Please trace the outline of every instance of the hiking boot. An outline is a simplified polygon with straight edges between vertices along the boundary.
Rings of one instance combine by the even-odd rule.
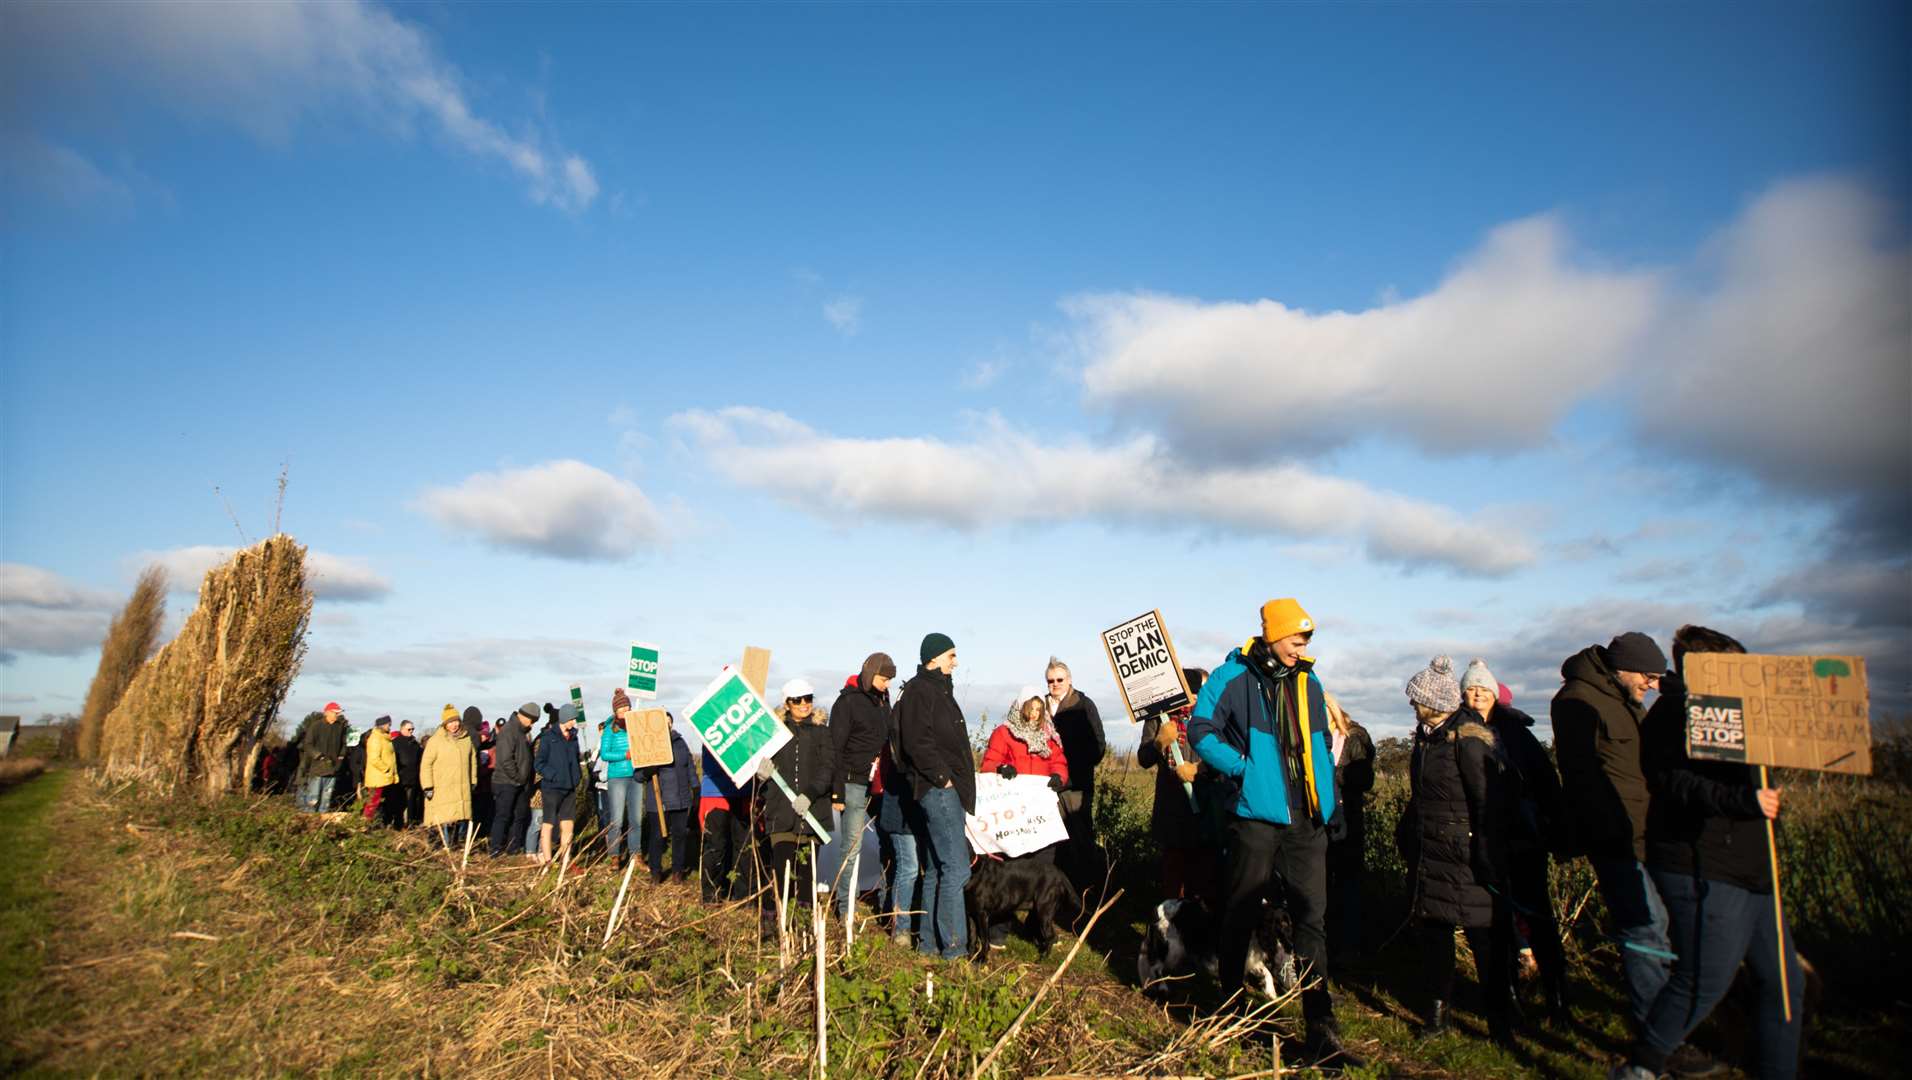
[[[1365,1066],[1365,1060],[1348,1049],[1341,1040],[1337,1026],[1330,1020],[1309,1024],[1304,1036],[1301,1061],[1312,1064],[1325,1073],[1337,1073],[1347,1069],[1357,1069]]]
[[[1445,1000],[1435,999],[1425,1020],[1415,1032],[1415,1037],[1422,1040],[1432,1038],[1447,1032],[1447,1006]]]
[[[1512,1013],[1505,1009],[1497,1009],[1488,1015],[1489,1039],[1504,1049],[1517,1050],[1518,1044],[1515,1035],[1515,1026]]]
[[[1690,1044],[1682,1044],[1666,1059],[1664,1071],[1674,1077],[1689,1078],[1713,1076],[1723,1071],[1724,1065]]]

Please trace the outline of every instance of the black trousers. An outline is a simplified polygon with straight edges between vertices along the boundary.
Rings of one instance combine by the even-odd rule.
[[[1219,973],[1224,996],[1242,988],[1247,952],[1260,915],[1260,902],[1264,897],[1285,902],[1293,923],[1294,945],[1300,959],[1310,965],[1309,977],[1320,980],[1302,996],[1304,1016],[1310,1024],[1332,1019],[1332,999],[1326,984],[1328,972],[1325,929],[1327,829],[1305,820],[1287,827],[1237,818],[1230,826],[1230,848],[1224,888],[1224,911],[1220,944]]]
[[[1552,996],[1565,990],[1566,964],[1553,902],[1549,889],[1548,854],[1543,850],[1513,852],[1509,860],[1509,888],[1515,916],[1525,922],[1529,944],[1532,948],[1545,990]],[[1516,950],[1509,947],[1505,958],[1511,983]]]
[[[686,879],[691,871],[688,861],[689,837],[688,810],[666,810],[664,823],[668,836],[671,854],[670,872]],[[664,859],[665,836],[659,833],[655,807],[648,807],[641,820],[642,849],[654,880],[662,880],[666,873]]]
[[[416,783],[402,785],[406,817],[405,822],[406,826],[415,827],[421,825],[424,812],[424,799],[421,787]]]
[[[766,865],[767,879],[780,897],[784,889],[784,879],[788,877],[789,900],[792,908],[809,909],[814,899],[811,872],[812,861],[815,857],[815,840],[807,837],[803,839],[781,839],[768,841],[769,856]],[[778,900],[765,896],[760,904],[761,918],[767,922],[774,922]]]
[[[380,794],[378,812],[381,826],[397,830],[402,827],[405,805],[404,790],[400,785],[394,784],[383,787]]]
[[[1503,1013],[1511,1000],[1511,930],[1505,906],[1497,904],[1491,927],[1468,927],[1463,930],[1475,958],[1476,974],[1481,986],[1484,1011],[1490,1014]],[[1427,922],[1422,928],[1422,961],[1432,1000],[1452,1002],[1456,962],[1453,925]]]
[[[714,809],[705,817],[703,840],[703,899],[707,902],[741,899],[754,889],[755,876],[751,868],[748,821],[727,809]]]
[[[494,856],[523,853],[524,839],[529,828],[531,784],[517,785],[499,782],[494,775],[492,786],[493,805],[488,844],[489,853]]]

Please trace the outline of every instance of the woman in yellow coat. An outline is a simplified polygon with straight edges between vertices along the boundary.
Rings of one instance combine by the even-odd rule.
[[[440,841],[447,847],[463,843],[465,830],[472,815],[472,794],[478,775],[476,750],[455,707],[448,704],[445,708],[439,730],[426,742],[420,768],[420,782],[426,802],[423,824],[438,827]]]
[[[365,767],[363,785],[368,793],[362,813],[367,821],[377,820],[382,825],[395,828],[400,825],[403,806],[395,786],[399,783],[395,749],[390,735],[391,716],[378,717],[365,739]]]

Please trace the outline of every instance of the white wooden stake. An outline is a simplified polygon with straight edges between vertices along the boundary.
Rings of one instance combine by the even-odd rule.
[[[819,1080],[827,1076],[827,1010],[825,978],[827,922],[819,902],[816,897],[816,861],[814,854],[811,861],[812,929],[816,941],[815,974],[815,987],[817,1014],[817,1064]]]
[[[617,925],[620,912],[634,871],[638,863],[637,859],[632,859],[627,865],[627,869],[619,888],[605,933],[603,941],[603,945],[607,946]]]

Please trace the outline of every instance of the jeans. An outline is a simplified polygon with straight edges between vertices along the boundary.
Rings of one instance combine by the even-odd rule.
[[[311,776],[305,783],[302,794],[302,805],[307,812],[318,813],[328,810],[332,799],[335,783],[335,776]]]
[[[838,839],[839,862],[837,910],[839,915],[847,914],[854,906],[857,894],[858,864],[861,851],[861,842],[868,820],[868,783],[845,783],[844,808],[840,817]]]
[[[1657,887],[1642,863],[1632,859],[1590,857],[1602,897],[1616,928],[1614,936],[1621,946],[1623,975],[1626,981],[1630,1015],[1638,1031],[1669,976],[1674,958],[1668,931],[1668,914]]]
[[[634,776],[607,779],[603,800],[605,804],[604,827],[608,853],[614,857],[624,853],[636,854],[640,848],[631,826],[639,819],[640,803],[643,792]]]
[[[1651,1005],[1630,1060],[1658,1073],[1666,1059],[1727,995],[1743,960],[1757,989],[1755,1023],[1759,1077],[1763,1080],[1790,1080],[1797,1072],[1802,1026],[1804,974],[1794,949],[1790,927],[1784,933],[1786,975],[1793,1019],[1787,1024],[1779,999],[1779,928],[1771,893],[1756,893],[1732,884],[1658,870],[1651,875],[1665,903],[1678,956],[1668,980]]]
[[[530,808],[529,813],[529,822],[525,839],[525,851],[533,853],[541,853],[541,832],[543,820],[543,813],[542,808]]]
[[[524,825],[530,818],[529,802],[530,788],[528,784],[517,785],[500,782],[494,777],[492,788],[494,797],[493,816],[489,832],[489,853],[494,856],[522,853],[526,848],[520,842]]]
[[[469,820],[443,823],[437,826],[437,836],[443,847],[449,850],[460,847],[464,844],[466,831],[472,824]]]
[[[954,788],[930,789],[920,800],[928,849],[921,858],[923,902],[928,914],[918,924],[918,952],[955,960],[966,953],[966,916],[964,890],[969,874],[971,854],[966,836],[964,810]]]
[[[1327,987],[1328,966],[1325,930],[1327,829],[1304,819],[1287,826],[1237,818],[1232,824],[1219,952],[1221,988],[1225,996],[1241,989],[1249,945],[1261,915],[1261,899],[1285,884],[1285,900],[1293,922],[1293,940],[1298,959],[1308,964],[1317,983],[1301,995],[1304,1017],[1310,1027],[1332,1018],[1332,1000]]]
[[[918,834],[912,821],[917,815],[913,806],[907,806],[902,796],[892,791],[879,796],[877,823],[881,860],[885,865],[884,890],[881,909],[892,916],[891,934],[901,941],[908,944],[915,926],[915,912],[922,909],[918,894],[920,868]]]

